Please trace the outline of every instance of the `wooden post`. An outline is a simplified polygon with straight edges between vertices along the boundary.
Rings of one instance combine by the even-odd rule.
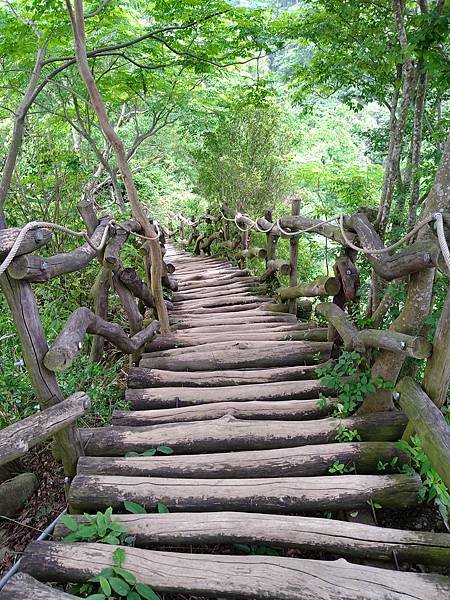
[[[276,247],[278,240],[278,236],[275,236],[270,233],[267,233],[266,236],[267,250],[266,265],[270,260],[274,260],[276,257]],[[272,221],[272,209],[266,209],[264,213],[264,219],[271,223]]]
[[[291,266],[290,275],[290,286],[294,288],[297,284],[298,270],[298,248],[299,240],[298,236],[292,236],[290,239],[290,262]],[[291,211],[292,216],[298,216],[300,213],[301,199],[299,195],[292,196]],[[293,314],[296,314],[296,298],[289,300],[288,307],[288,311]]]
[[[241,251],[243,252],[248,249],[249,241],[249,230],[248,228],[244,230],[244,228],[242,228],[241,235]],[[246,259],[244,255],[242,257],[239,262],[240,262],[240,266],[241,268],[245,268],[246,263]]]
[[[33,389],[40,404],[45,408],[63,401],[63,395],[58,385],[55,374],[45,367],[43,360],[48,350],[48,347],[41,321],[37,304],[31,285],[27,282],[22,280],[15,280],[6,273],[0,276],[0,284],[12,313],[21,343],[24,361],[28,371]],[[55,454],[63,461],[65,472],[69,477],[75,475],[78,457],[84,454],[83,448],[78,436],[76,428],[72,425],[64,430],[56,433],[54,446]]]

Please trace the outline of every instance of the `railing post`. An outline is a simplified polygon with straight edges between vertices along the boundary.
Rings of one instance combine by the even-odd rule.
[[[299,236],[292,236],[290,239],[290,286],[294,288],[297,284],[298,278],[298,254]],[[291,204],[291,212],[292,216],[298,216],[300,213],[301,200],[300,196],[296,195],[292,197]],[[294,298],[288,302],[288,311],[293,314],[296,314],[297,300]]]

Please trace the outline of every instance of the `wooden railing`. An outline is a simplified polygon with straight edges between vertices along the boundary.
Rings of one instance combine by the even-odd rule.
[[[0,276],[0,284],[11,310],[22,346],[23,356],[37,400],[43,410],[42,414],[1,431],[2,440],[13,434],[15,447],[26,448],[31,440],[43,438],[40,433],[36,438],[29,431],[35,432],[45,420],[62,415],[60,423],[47,427],[47,431],[55,433],[56,453],[62,461],[67,475],[74,475],[78,458],[83,452],[72,417],[86,400],[75,399],[65,400],[57,382],[55,372],[68,368],[82,351],[85,334],[94,334],[90,355],[92,361],[98,361],[102,358],[105,340],[114,345],[134,361],[138,360],[146,343],[154,337],[159,327],[157,306],[171,304],[164,301],[162,285],[176,291],[178,285],[172,275],[174,268],[162,259],[157,269],[153,269],[141,226],[135,221],[116,223],[108,216],[98,218],[92,203],[79,204],[79,210],[86,227],[86,241],[73,251],[47,256],[30,253],[50,242],[52,235],[51,228],[37,227],[27,232],[16,252],[13,247],[21,228],[0,230],[0,264],[13,251],[15,255],[6,272]],[[41,284],[59,276],[84,269],[94,260],[98,261],[99,269],[91,290],[92,310],[85,306],[77,308],[69,318],[50,349],[47,344],[32,284]],[[131,236],[136,236],[137,243],[141,245],[146,283],[140,278],[135,265],[123,266],[120,256],[121,249]],[[109,297],[111,292],[116,292],[128,321],[129,333],[117,324],[109,321]],[[13,446],[10,450],[0,442],[0,464],[10,459]],[[159,227],[160,256],[164,256],[164,229]],[[156,287],[151,280],[151,271],[161,273],[161,280]],[[158,298],[151,292],[160,289]],[[74,410],[59,412],[69,407]]]
[[[410,420],[404,436],[408,439],[416,430],[435,468],[449,487],[450,485],[450,430],[440,410],[445,400],[450,381],[450,289],[443,308],[433,344],[421,335],[405,333],[405,329],[412,331],[417,328],[415,324],[402,330],[372,328],[358,329],[349,317],[359,299],[360,276],[356,264],[359,252],[350,247],[355,241],[369,251],[366,256],[375,273],[386,282],[438,267],[447,275],[446,267],[441,265],[439,245],[434,237],[425,244],[420,240],[395,252],[386,252],[372,222],[372,212],[368,210],[343,218],[343,232],[340,226],[300,215],[299,198],[293,198],[291,215],[283,216],[273,223],[271,210],[265,210],[263,217],[254,219],[224,205],[216,216],[209,214],[196,219],[188,219],[181,214],[173,215],[172,234],[185,247],[192,247],[194,253],[210,255],[214,247],[215,254],[225,254],[245,269],[248,259],[263,261],[265,270],[259,279],[262,284],[270,283],[280,276],[289,276],[289,286],[279,286],[275,291],[276,303],[263,305],[265,310],[294,313],[300,318],[308,320],[312,313],[313,305],[309,298],[331,299],[316,304],[315,313],[328,322],[328,340],[346,350],[355,350],[368,357],[378,350],[372,371],[374,375],[392,374],[391,380],[395,383],[404,359],[428,359],[422,388],[411,379],[400,380],[393,392],[383,391],[384,399],[381,410],[401,408]],[[342,249],[333,266],[334,276],[325,275],[309,282],[298,280],[298,236],[316,233],[340,245]],[[387,293],[373,316],[373,323],[381,323],[391,303]],[[290,250],[289,260],[277,258],[277,245],[280,238],[289,238]],[[266,235],[266,246],[252,245],[251,234],[256,231]],[[372,412],[378,409],[370,397],[361,407],[360,412]],[[396,356],[394,369],[385,368],[390,356]],[[412,296],[416,284],[412,279],[406,296]],[[382,356],[386,361],[377,363],[377,358]]]

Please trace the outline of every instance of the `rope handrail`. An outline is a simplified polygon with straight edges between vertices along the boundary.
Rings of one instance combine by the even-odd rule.
[[[253,228],[262,233],[270,233],[274,227],[278,228],[282,234],[288,237],[292,237],[300,235],[303,233],[311,232],[326,224],[337,222],[342,236],[347,246],[363,254],[370,255],[377,255],[389,253],[398,248],[413,237],[423,227],[432,221],[436,221],[436,230],[439,244],[442,255],[447,268],[450,273],[450,250],[446,240],[442,212],[437,212],[422,220],[417,224],[397,242],[381,249],[375,250],[353,244],[346,233],[344,226],[344,215],[335,216],[302,230],[296,231],[287,231],[281,225],[280,218],[267,230],[260,228],[257,222],[247,215],[237,212],[233,219],[226,217],[221,209],[219,211],[223,219],[229,222],[234,222],[237,228],[242,232],[246,232]],[[245,230],[239,225],[238,220],[244,217],[250,222]]]
[[[107,243],[110,231],[115,228],[119,228],[125,231],[129,234],[145,240],[152,241],[159,239],[161,232],[159,225],[156,221],[153,224],[156,230],[156,237],[150,237],[134,232],[112,219],[107,222],[98,247],[94,244],[89,236],[86,232],[76,231],[64,226],[55,223],[43,221],[32,221],[23,226],[20,231],[6,257],[0,265],[0,275],[4,273],[17,255],[20,247],[28,232],[38,228],[43,228],[50,229],[62,232],[77,238],[83,238],[93,248],[95,252],[101,252],[105,247]]]

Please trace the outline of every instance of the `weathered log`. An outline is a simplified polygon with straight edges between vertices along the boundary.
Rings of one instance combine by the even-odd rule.
[[[179,592],[194,596],[224,597],[244,599],[267,598],[274,600],[332,600],[340,597],[350,600],[406,600],[405,589],[410,600],[441,600],[450,594],[450,579],[442,575],[397,571],[393,577],[392,571],[368,566],[352,564],[342,559],[335,561],[325,561],[269,556],[238,556],[166,552],[128,547],[123,566],[134,574],[139,582],[145,583],[160,592]],[[83,582],[96,575],[103,569],[114,565],[113,554],[118,546],[103,544],[35,542],[28,546],[22,562],[23,570],[42,580],[54,579],[61,582]],[[342,591],[342,581],[345,581],[345,597]]]
[[[250,544],[262,544],[278,547],[295,548],[304,551],[312,550],[351,558],[390,561],[395,554],[399,563],[403,562],[447,566],[450,562],[450,537],[446,534],[400,530],[323,518],[231,512],[216,512],[212,513],[173,513],[144,515],[132,514],[118,515],[114,517],[127,529],[127,534],[134,537],[136,547],[151,547],[155,544],[166,546],[187,545]],[[62,523],[58,523],[54,533],[58,539],[68,534],[68,530]],[[84,516],[74,516],[81,523],[85,522]]]
[[[77,597],[48,586],[41,583],[25,573],[16,573],[8,582],[1,592],[1,600],[76,600]]]
[[[276,290],[276,296],[283,300],[295,299],[301,297],[329,296],[333,296],[337,294],[340,288],[340,282],[334,277],[323,276],[311,282],[304,282],[300,283],[295,287],[281,287]]]
[[[211,251],[211,246],[213,242],[222,238],[222,232],[218,231],[220,232],[215,232],[208,236],[202,241],[200,243],[200,250],[206,253],[210,253]]]
[[[77,205],[77,209],[86,227],[88,234],[92,235],[99,223],[99,220],[96,213],[93,202],[90,194],[84,195]]]
[[[37,477],[32,473],[22,473],[0,485],[0,515],[3,515],[7,517],[12,517],[20,511],[23,507],[25,502],[29,500],[38,487],[39,483]]]
[[[312,312],[312,308],[313,306],[311,301],[306,299],[297,299],[296,304],[296,315],[299,319],[308,320],[310,319]]]
[[[140,299],[148,308],[154,308],[154,299],[147,285],[142,280],[135,269],[131,268],[127,268],[119,271],[118,276],[120,280],[130,291],[135,297]]]
[[[243,284],[247,284],[258,281],[257,278],[246,275],[240,275],[232,276],[226,276],[212,280],[207,281],[199,280],[201,281],[183,282],[183,292],[195,291],[201,288],[206,288],[221,289],[222,285],[234,284],[235,283]]]
[[[323,221],[298,215],[299,216],[284,216],[280,218],[280,224],[283,229],[287,229],[293,232],[299,232],[300,235],[305,229],[315,228],[308,233],[312,234],[319,234],[341,244],[346,245],[346,243],[338,226],[329,224]],[[348,231],[346,234],[349,240],[353,241],[355,237],[354,233]]]
[[[394,443],[376,442],[354,442],[352,443],[338,443],[290,448],[196,455],[140,457],[84,457],[78,464],[78,474],[138,477],[175,477],[192,479],[231,478],[299,477],[325,476],[329,474],[329,468],[336,462],[343,464],[361,474],[376,473],[379,461],[388,462],[396,457],[399,465],[408,463],[408,456],[397,449]]]
[[[0,284],[10,308],[21,343],[23,356],[30,380],[36,397],[43,408],[55,405],[64,399],[54,373],[47,369],[43,361],[48,349],[46,338],[42,325],[36,300],[29,282],[13,279],[6,273],[0,276]],[[55,443],[54,447],[58,456],[64,464],[65,473],[70,476],[74,474],[78,457],[84,453],[79,440],[77,432],[74,427],[70,426],[55,434]]]
[[[307,399],[318,398],[322,392],[332,396],[332,391],[320,385],[318,380],[307,381],[290,381],[260,384],[251,384],[234,386],[198,388],[180,387],[147,388],[141,389],[126,389],[126,399],[131,402],[134,409],[141,410],[152,408],[165,408],[183,406],[189,406],[193,404],[203,404],[223,402],[269,401],[284,400]]]
[[[440,407],[444,404],[447,394],[450,382],[450,289],[449,287],[437,326],[433,342],[433,353],[431,357],[428,361],[425,369],[423,385],[424,389],[436,406]]]
[[[223,327],[222,331],[236,331],[244,326],[261,323],[268,327],[284,325],[289,326],[296,326],[296,320],[293,315],[269,313],[265,311],[256,311],[252,310],[243,312],[238,311],[239,314],[233,314],[219,313],[199,316],[195,314],[190,314],[172,318],[172,322],[175,326],[175,329],[185,329],[193,327],[205,330],[210,327]],[[309,324],[301,324],[297,324],[306,330],[305,325],[309,328]],[[238,324],[241,327],[237,328]]]
[[[99,254],[88,242],[70,252],[57,254],[49,257],[43,257],[28,254],[14,259],[8,269],[8,273],[15,279],[25,279],[31,282],[45,282],[60,275],[84,269]],[[105,230],[110,220],[110,217],[103,217],[90,239],[91,243],[95,246],[99,246]]]
[[[281,313],[289,313],[289,306],[288,304],[276,303],[266,303],[262,305],[263,309],[270,312]]]
[[[272,259],[267,261],[266,269],[262,276],[260,277],[260,281],[263,282],[267,280],[277,272],[281,275],[289,275],[291,270],[291,266],[289,261],[286,261],[282,259]]]
[[[289,241],[290,247],[290,262],[291,266],[290,279],[289,283],[290,287],[296,287],[298,283],[298,259],[299,249],[298,236],[292,236]],[[294,195],[291,200],[291,216],[300,216],[301,199],[299,195]],[[288,306],[289,312],[295,315],[297,315],[296,300],[295,298],[288,301]]]
[[[129,354],[136,352],[152,339],[159,327],[159,322],[155,321],[134,336],[129,337],[119,325],[113,323],[109,323],[93,314],[89,309],[82,307],[75,310],[71,317],[67,321],[63,329],[56,339],[52,347],[46,354],[44,358],[44,364],[51,371],[63,370],[69,367],[81,352],[84,337],[86,333],[100,335],[112,343],[123,352]]]
[[[129,450],[140,452],[162,445],[168,445],[177,453],[184,453],[188,454],[292,447],[311,444],[333,443],[341,425],[350,430],[357,429],[364,441],[395,441],[399,439],[407,421],[406,417],[400,413],[376,413],[366,417],[355,417],[343,419],[330,418],[300,422],[292,421],[276,421],[270,420],[242,421],[229,415],[213,421],[170,424],[144,427],[136,427],[131,430],[127,427],[110,427],[80,430],[85,446],[86,454],[94,456],[122,456]]]
[[[450,428],[440,410],[430,399],[417,383],[409,377],[405,377],[398,384],[396,389],[400,406],[410,420],[421,441],[423,450],[428,456],[433,466],[442,478],[445,484],[450,488]]]
[[[239,253],[238,252],[238,257],[241,256],[244,258],[261,258],[265,259],[267,256],[267,251],[265,248],[255,247],[250,247],[249,249],[243,250]]]
[[[360,285],[360,280],[359,273],[353,261],[347,254],[342,254],[336,258],[334,268],[335,273],[340,283],[341,291],[338,293],[342,294],[342,299],[344,303],[353,302],[357,296]]]
[[[16,255],[18,256],[29,253],[46,244],[50,241],[52,235],[51,230],[44,228],[37,228],[32,230],[28,231],[18,249]],[[0,230],[0,260],[3,260],[8,254],[15,242],[22,228],[10,228]]]
[[[274,401],[229,402],[195,405],[173,409],[158,409],[138,411],[113,411],[113,424],[119,426],[130,425],[134,427],[167,423],[209,420],[231,415],[239,419],[305,420],[317,419],[330,415],[332,404],[332,398],[322,402],[315,399],[309,400]]]
[[[0,431],[0,466],[28,453],[30,449],[75,421],[89,410],[91,404],[87,395],[82,392],[77,392],[65,400],[34,415],[26,418],[10,426],[6,427]]]
[[[236,340],[232,342],[228,341],[220,341],[216,339],[201,345],[195,345],[190,348],[189,353],[191,355],[198,353],[227,351],[232,350],[261,349],[265,349],[269,352],[279,350],[283,351],[304,349],[304,340],[297,341],[287,340],[272,340],[254,341]],[[173,358],[186,356],[186,350],[182,348],[175,348],[157,352],[155,351],[150,354],[146,354],[146,358]]]
[[[402,353],[413,358],[422,359],[428,358],[432,352],[432,345],[424,336],[412,336],[389,330],[366,329],[359,332],[357,337],[364,346],[389,350],[393,352]]]
[[[354,349],[360,352],[364,352],[366,348],[379,348],[388,350],[394,352],[401,353],[414,358],[424,359],[430,356],[432,351],[432,345],[423,336],[411,336],[393,331],[389,330],[382,330],[370,329],[359,331],[356,327],[349,319],[347,314],[339,307],[333,303],[321,303],[316,306],[316,312],[326,318],[335,328],[344,341],[344,347],[348,350]]]
[[[109,297],[109,292],[111,281],[111,269],[109,263],[104,263],[96,277],[90,293],[93,300],[93,306],[95,315],[103,319],[107,319],[108,315]],[[94,336],[92,342],[90,353],[90,362],[100,362],[103,356],[104,348],[104,338],[100,336]]]
[[[349,320],[347,315],[337,304],[329,302],[318,303],[316,307],[316,313],[319,315],[324,317],[336,330],[338,332],[344,343],[345,350],[354,349],[360,352],[365,352],[365,347],[358,338],[359,329]]]
[[[103,510],[111,505],[115,511],[122,509],[125,500],[131,500],[153,510],[158,502],[162,502],[172,511],[196,511],[239,510],[251,512],[273,512],[284,514],[300,511],[315,511],[365,508],[371,500],[387,508],[404,509],[418,504],[418,492],[421,487],[421,478],[417,475],[346,475],[342,476],[235,479],[197,479],[193,482],[183,478],[96,476],[77,475],[72,482],[68,499],[69,506],[77,512]]]
[[[186,301],[174,304],[174,314],[177,314],[178,309],[187,310],[195,310],[198,308],[214,308],[246,304],[258,304],[269,299],[265,297],[259,297],[252,294],[252,292],[245,292],[240,294],[232,294],[216,298],[198,299],[199,300]]]
[[[141,232],[141,227],[135,220],[120,223],[121,227],[115,230],[106,247],[104,252],[103,261],[110,266],[111,269],[118,269],[120,266],[120,251],[123,245],[128,239],[130,232]]]
[[[370,263],[378,275],[388,281],[405,276],[412,273],[426,269],[432,268],[436,266],[439,252],[437,248],[432,248],[429,244],[419,241],[405,249],[399,251],[394,254],[370,254],[366,255]],[[356,213],[346,220],[346,225],[357,233],[361,245],[365,248],[371,250],[379,250],[385,247],[376,231],[366,215],[362,213]]]
[[[257,368],[294,366],[304,364],[313,364],[330,358],[332,347],[332,343],[318,342],[298,342],[303,345],[295,349],[279,350],[271,352],[263,348],[249,349],[223,350],[212,355],[208,352],[196,352],[191,355],[181,356],[174,358],[150,358],[141,360],[141,366],[179,371],[203,371],[233,368]]]
[[[250,286],[240,283],[229,286],[221,286],[217,289],[213,288],[198,288],[196,291],[180,292],[173,294],[173,301],[176,302],[195,300],[210,298],[215,298],[237,293],[250,291]]]
[[[258,310],[262,302],[267,302],[268,298],[265,297],[261,298],[255,298],[249,297],[247,303],[239,303],[227,305],[221,305],[214,307],[192,307],[188,309],[181,308],[173,311],[174,318],[180,318],[193,315],[197,316],[202,315],[209,315],[214,316],[218,313],[231,313],[253,311]]]
[[[309,341],[327,341],[327,329],[321,328],[316,328],[311,330],[298,330],[275,332],[262,330],[248,331],[239,331],[232,333],[224,333],[220,334],[213,331],[200,337],[198,333],[188,331],[183,335],[170,334],[170,336],[160,336],[159,341],[155,340],[150,343],[150,350],[158,352],[159,351],[189,347],[195,347],[216,342],[222,343],[227,342],[231,343],[240,341],[244,342],[255,341],[253,342],[296,341],[306,340]]]
[[[279,368],[258,369],[196,372],[186,373],[138,367],[131,367],[128,372],[128,387],[136,389],[150,387],[179,386],[202,387],[232,386],[246,384],[255,384],[285,381],[312,380],[317,378],[316,368],[323,365],[283,367]]]
[[[171,290],[172,291],[176,292],[178,289],[178,281],[176,277],[168,275],[164,275],[161,280],[162,285],[166,288]]]

